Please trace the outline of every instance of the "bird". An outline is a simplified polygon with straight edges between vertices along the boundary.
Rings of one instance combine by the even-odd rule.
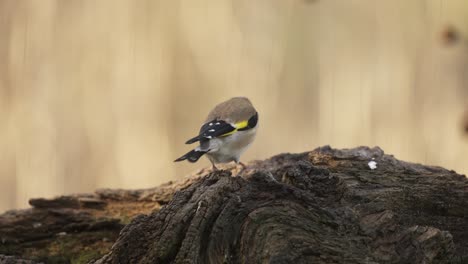
[[[258,113],[251,102],[247,97],[234,97],[226,101],[220,103],[211,110],[201,127],[198,135],[186,141],[186,144],[191,144],[199,142],[199,145],[184,155],[174,161],[177,162],[187,160],[192,163],[197,162],[201,156],[205,155],[211,161],[213,171],[219,170],[215,164],[222,163],[234,162],[241,165],[245,169],[246,165],[240,161],[240,156],[244,153],[254,140],[256,135],[258,124]]]

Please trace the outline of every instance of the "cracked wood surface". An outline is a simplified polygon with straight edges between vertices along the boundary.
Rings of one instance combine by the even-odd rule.
[[[31,200],[32,209],[13,211],[0,215],[0,254],[20,256],[38,262],[59,261],[81,263],[94,259],[94,263],[370,263],[466,263],[468,258],[468,181],[466,177],[445,169],[400,161],[376,148],[363,147],[345,150],[323,147],[310,152],[299,154],[282,154],[266,160],[250,162],[247,170],[238,175],[237,168],[214,172],[203,170],[183,180],[147,190],[100,190],[93,194]],[[58,245],[66,238],[78,240],[73,246]],[[369,161],[376,162],[376,169],[370,169]],[[0,256],[0,263],[14,263],[2,261],[11,257]],[[84,256],[80,254],[90,248],[95,249]],[[59,255],[70,254],[61,259]]]
[[[371,149],[363,147],[347,150],[335,150],[328,147],[323,147],[309,153],[279,155],[268,160],[251,163],[248,172],[241,177],[232,177],[229,171],[212,172],[175,194],[172,200],[158,212],[137,217],[122,230],[119,238],[108,254],[94,263],[431,263],[468,262],[468,200],[467,179],[462,175],[437,167],[424,166],[400,161],[376,148]],[[370,160],[376,162],[377,168],[372,170],[369,165]]]
[[[168,203],[176,190],[188,185],[200,176],[196,176],[176,182],[170,182],[155,188],[140,190],[119,190],[105,189],[99,190],[92,194],[82,194],[58,197],[51,199],[38,198],[30,200],[31,209],[19,210],[12,210],[0,215],[0,263],[24,263],[20,259],[24,257],[40,263],[86,263],[105,254],[116,240],[121,229],[137,215],[144,214],[159,210],[161,206]],[[18,256],[18,259],[11,256]]]

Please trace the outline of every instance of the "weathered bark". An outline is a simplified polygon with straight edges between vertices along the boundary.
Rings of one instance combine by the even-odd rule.
[[[348,150],[335,150],[325,146],[309,153],[279,155],[268,160],[250,163],[248,170],[241,173],[241,177],[233,177],[231,171],[204,172],[183,181],[144,191],[101,191],[91,196],[60,199],[68,208],[56,205],[58,200],[52,201],[36,200],[31,203],[37,207],[23,213],[31,216],[36,211],[53,212],[63,210],[91,214],[89,218],[94,219],[99,215],[111,223],[113,219],[121,219],[122,212],[130,212],[126,220],[139,213],[149,213],[137,216],[120,232],[120,236],[107,254],[94,263],[453,263],[468,263],[468,181],[466,177],[441,168],[403,162],[383,153],[379,148],[359,148]],[[21,221],[9,225],[10,229],[5,227],[5,215],[0,218],[0,236],[4,237],[7,230],[14,229]],[[90,234],[100,229],[92,229],[93,224],[84,220],[86,228],[69,235]],[[58,226],[47,236],[56,238],[54,233],[63,232]],[[377,169],[370,169],[369,161],[376,162]],[[121,220],[115,223],[116,229],[123,224]],[[27,241],[35,236],[31,234],[23,238]],[[17,245],[22,245],[22,241],[16,241]],[[0,245],[0,254],[4,254]]]
[[[22,259],[17,257],[9,256],[0,255],[0,263],[5,264],[34,264],[35,262],[28,260]]]
[[[96,263],[308,263],[416,263],[468,261],[468,200],[467,179],[463,176],[441,168],[401,162],[377,149],[360,148],[349,150],[335,150],[325,147],[312,152],[297,155],[283,154],[266,161],[252,164],[250,176],[242,177],[233,177],[226,171],[212,173],[177,193],[168,205],[153,214],[139,216],[126,226],[110,252]],[[367,162],[374,160],[378,167],[372,170]]]
[[[159,210],[161,206],[169,202],[174,192],[190,183],[198,178],[194,177],[175,183],[168,183],[156,188],[141,190],[112,190],[108,189],[100,190],[93,194],[63,196],[52,199],[31,199],[30,203],[34,208],[23,210],[14,210],[4,213],[0,218],[0,263],[17,263],[22,258],[27,258],[37,262],[52,263],[84,263],[102,256],[108,251],[117,238],[120,231],[135,215],[148,213]],[[18,256],[18,258],[3,256],[1,254],[6,255]]]

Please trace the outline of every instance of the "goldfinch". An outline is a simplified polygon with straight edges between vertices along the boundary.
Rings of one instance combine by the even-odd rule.
[[[193,163],[205,154],[212,164],[213,170],[217,170],[216,163],[227,163],[233,161],[242,165],[245,169],[245,166],[239,159],[253,141],[256,135],[258,119],[258,113],[248,98],[244,97],[234,97],[215,106],[206,119],[200,130],[199,135],[188,140],[185,144],[191,144],[199,141],[199,146],[174,161],[177,162],[187,160]]]

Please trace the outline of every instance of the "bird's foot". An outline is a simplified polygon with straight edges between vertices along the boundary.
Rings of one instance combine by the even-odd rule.
[[[247,165],[242,162],[237,162],[242,166],[242,170],[243,170],[247,169]]]
[[[243,172],[247,169],[247,166],[243,163],[239,161],[239,162],[236,163],[240,165],[241,165],[242,168],[240,170],[236,175],[236,177],[239,176],[241,176]]]

